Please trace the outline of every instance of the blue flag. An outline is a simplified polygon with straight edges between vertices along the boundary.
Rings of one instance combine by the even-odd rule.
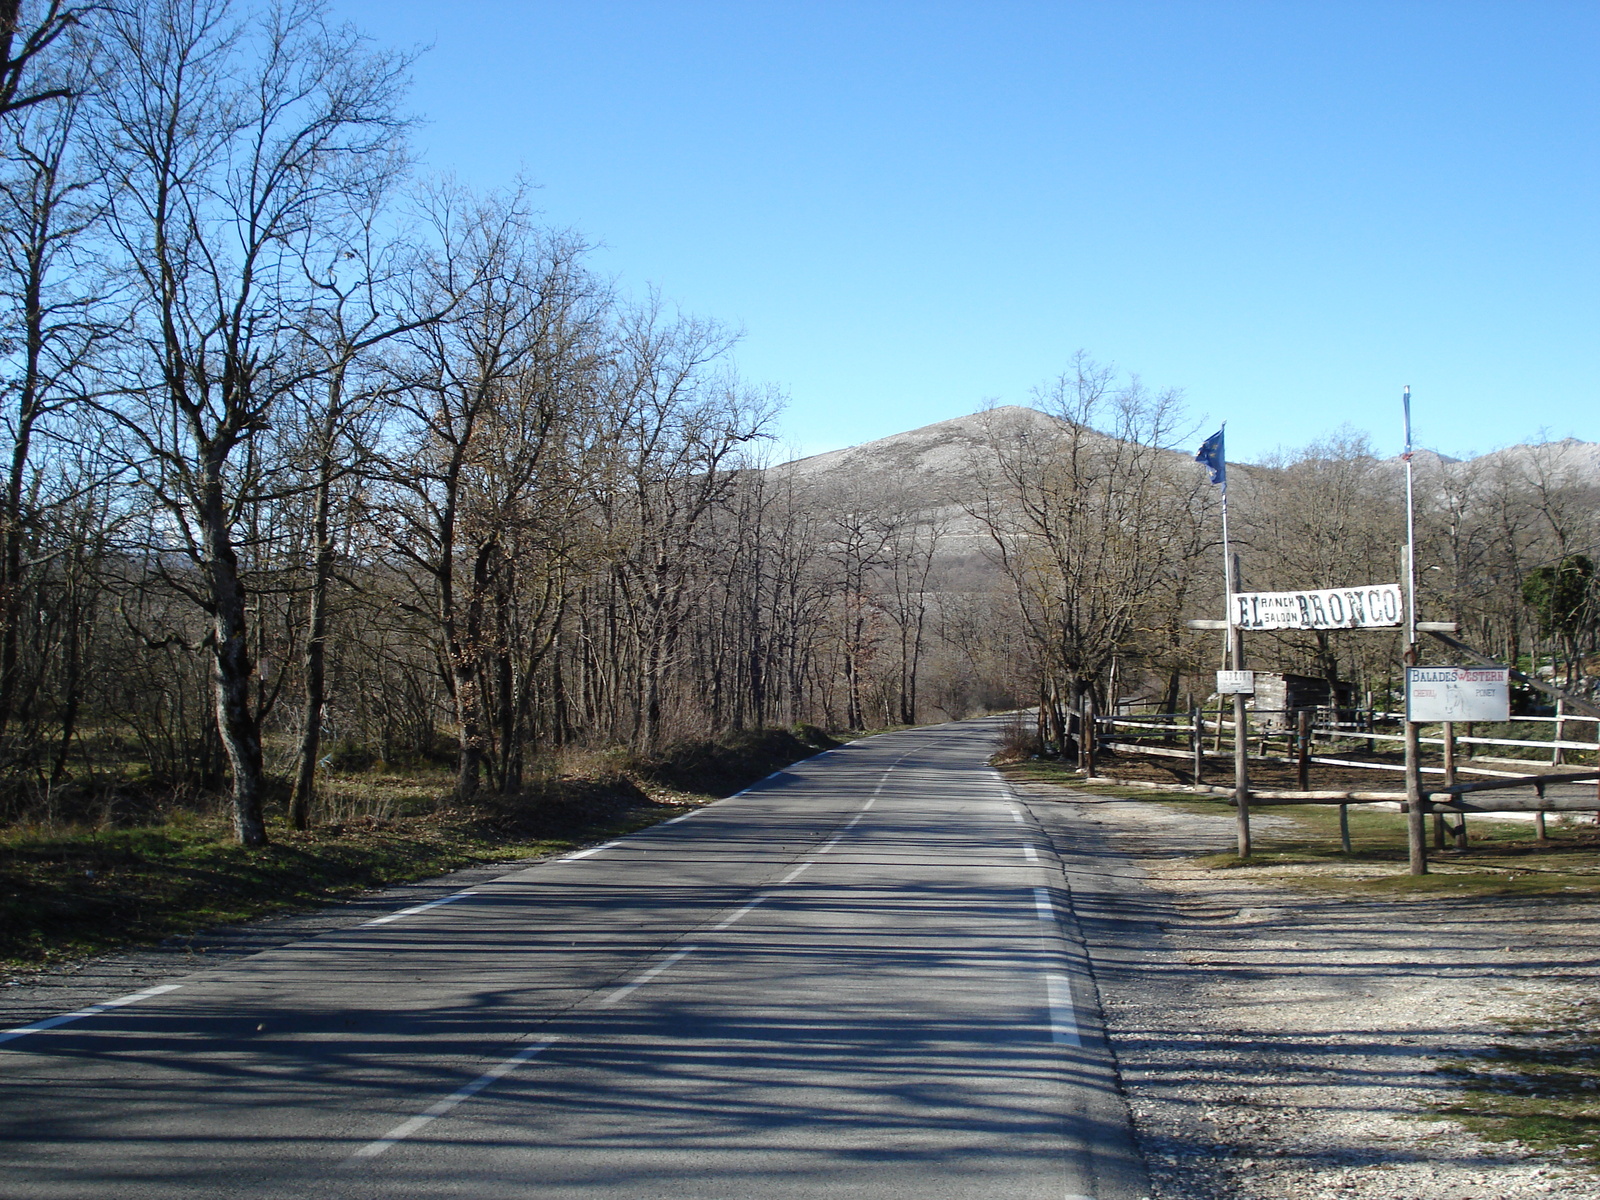
[[[1214,484],[1226,485],[1226,468],[1224,446],[1224,427],[1204,441],[1195,457],[1196,461],[1207,467],[1210,473],[1210,481]]]

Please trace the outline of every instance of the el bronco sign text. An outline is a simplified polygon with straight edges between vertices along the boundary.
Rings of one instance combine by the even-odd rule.
[[[1245,630],[1278,630],[1395,627],[1401,623],[1404,610],[1401,587],[1397,584],[1372,584],[1365,587],[1283,592],[1241,593],[1234,594],[1230,620],[1235,627]]]

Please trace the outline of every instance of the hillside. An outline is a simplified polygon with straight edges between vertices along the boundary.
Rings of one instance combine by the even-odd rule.
[[[809,484],[826,484],[861,489],[914,487],[923,495],[936,495],[951,503],[974,499],[974,468],[990,459],[989,430],[999,428],[1009,430],[1050,429],[1056,418],[1026,406],[1009,405],[939,422],[858,445],[794,460],[770,468],[773,474]],[[1454,472],[1504,470],[1530,478],[1546,476],[1572,482],[1600,484],[1600,444],[1569,438],[1547,443],[1523,443],[1490,451],[1469,459],[1455,459],[1425,448],[1417,450],[1414,461],[1421,468],[1445,469]],[[1270,468],[1241,463],[1229,463],[1247,475]],[[1398,467],[1402,460],[1397,456],[1384,461]]]

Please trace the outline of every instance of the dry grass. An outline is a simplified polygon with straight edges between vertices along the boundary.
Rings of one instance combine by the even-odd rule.
[[[269,846],[248,849],[233,842],[223,806],[213,797],[149,807],[133,822],[114,812],[104,819],[30,823],[0,831],[0,965],[34,966],[321,903],[370,888],[425,878],[474,863],[516,860],[555,853],[647,826],[734,791],[831,743],[817,732],[766,730],[687,744],[647,760],[618,751],[572,752],[539,763],[516,796],[486,794],[469,807],[451,803],[452,772],[436,767],[323,773],[314,829],[301,834],[286,826],[281,795],[269,809]]]

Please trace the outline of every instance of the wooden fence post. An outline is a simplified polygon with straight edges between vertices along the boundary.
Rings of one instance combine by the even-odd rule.
[[[1405,723],[1405,746],[1409,874],[1416,875],[1428,874],[1425,811],[1420,770],[1420,724],[1407,719]]]
[[[1191,705],[1190,713],[1191,735],[1191,750],[1193,762],[1193,782],[1197,787],[1203,783],[1204,734],[1203,727],[1203,709],[1197,705]]]
[[[1239,858],[1249,858],[1252,852],[1249,805],[1248,758],[1248,724],[1245,693],[1235,692],[1233,699],[1235,726],[1234,749],[1237,852]],[[1233,670],[1244,670],[1243,630],[1237,625],[1231,627]]]
[[[1096,772],[1096,732],[1095,703],[1092,691],[1084,694],[1080,712],[1080,730],[1081,766],[1087,776],[1094,776]]]
[[[1303,791],[1309,789],[1309,755],[1311,740],[1312,714],[1310,709],[1302,708],[1297,711],[1296,721],[1297,781],[1298,788]]]
[[[1442,728],[1445,780],[1445,786],[1452,786],[1457,782],[1455,722],[1444,722]],[[1466,813],[1459,813],[1453,830],[1455,849],[1459,852],[1464,852],[1467,848]]]

